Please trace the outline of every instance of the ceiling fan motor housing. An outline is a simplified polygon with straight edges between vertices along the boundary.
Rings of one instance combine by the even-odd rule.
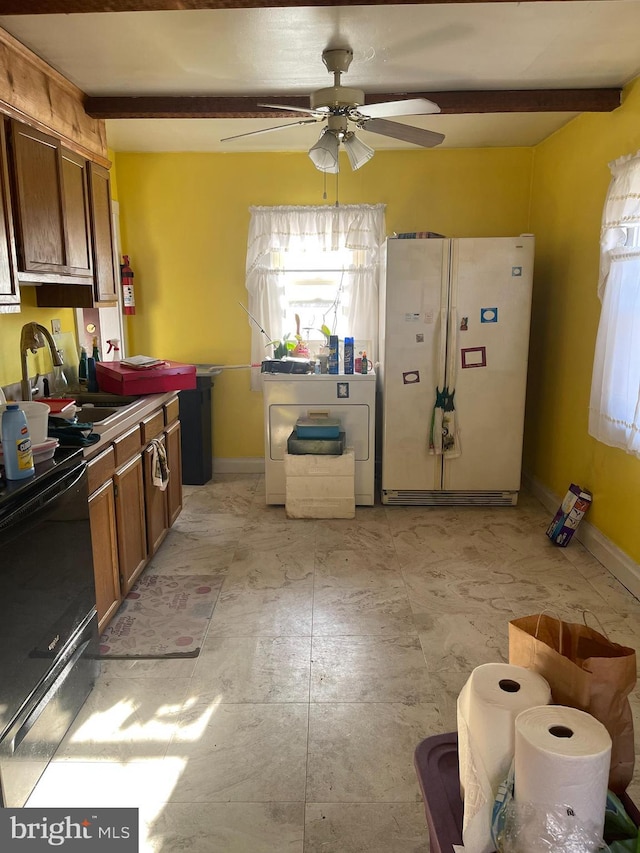
[[[310,104],[312,109],[324,108],[335,109],[345,109],[363,105],[365,96],[363,91],[358,89],[348,87],[336,86],[321,89],[311,94],[310,99]]]

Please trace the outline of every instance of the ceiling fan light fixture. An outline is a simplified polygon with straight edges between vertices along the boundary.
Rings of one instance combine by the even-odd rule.
[[[309,150],[308,154],[317,169],[324,172],[335,173],[339,172],[339,140],[336,134],[327,128],[325,128],[317,142]]]
[[[349,132],[345,137],[343,141],[344,147],[347,153],[352,170],[357,170],[367,163],[374,155],[375,151],[369,146],[361,140],[357,138],[353,132]]]

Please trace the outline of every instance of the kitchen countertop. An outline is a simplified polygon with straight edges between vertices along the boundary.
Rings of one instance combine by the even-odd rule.
[[[172,399],[177,395],[177,391],[142,396],[136,401],[123,408],[122,412],[115,418],[110,418],[110,425],[103,430],[100,429],[100,423],[95,423],[94,432],[100,435],[99,441],[83,449],[83,456],[88,459],[95,456],[107,447],[116,438],[128,429],[134,426],[160,407]]]

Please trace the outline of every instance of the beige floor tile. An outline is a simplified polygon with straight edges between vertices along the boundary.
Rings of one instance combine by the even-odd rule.
[[[134,761],[144,758],[156,758],[165,756],[170,741],[181,718],[182,708],[189,683],[189,679],[139,678],[113,678],[105,676],[99,680],[73,723],[55,755],[54,761]]]
[[[311,579],[282,588],[248,589],[240,584],[223,588],[217,602],[207,636],[233,636],[238,637],[254,635],[261,636],[306,636],[311,634],[312,620],[312,603],[313,593]]]
[[[408,634],[416,637],[413,615],[404,590],[356,589],[342,595],[342,600],[337,600],[335,591],[325,589],[314,593],[313,614],[313,636],[374,635],[391,635]]]
[[[438,732],[439,720],[436,706],[432,704],[408,705],[397,703],[310,704],[307,785],[306,796],[308,802],[420,802],[421,796],[413,764],[413,753],[418,743],[427,736]]]
[[[41,777],[26,805],[33,808],[52,807],[68,808],[97,807],[109,808],[149,806],[152,814],[154,805],[160,804],[169,799],[177,781],[184,768],[184,762],[179,759],[152,758],[138,761],[127,758],[120,761],[101,759],[93,761],[77,761],[51,762]]]
[[[426,853],[430,848],[424,806],[420,803],[307,803],[305,817],[305,840],[304,853]]]
[[[227,637],[211,636],[206,640],[197,662],[191,684],[191,691],[199,695],[219,696],[223,703],[309,702],[311,637]]]
[[[433,701],[432,690],[420,644],[416,637],[408,636],[391,637],[371,636],[324,637],[314,636],[312,650],[311,687],[311,702],[396,702],[413,704]]]
[[[179,850],[187,850],[191,853],[295,853],[302,853],[304,832],[304,805],[300,803],[244,803],[208,803],[204,809],[202,803],[165,803],[159,813],[143,825],[143,839],[140,846],[140,853],[174,853]]]
[[[502,617],[498,619],[475,613],[434,613],[420,612],[415,618],[427,668],[430,672],[457,671],[469,674],[475,667],[488,662],[508,662],[508,621]]]
[[[304,800],[308,721],[308,704],[249,704],[229,705],[193,695],[193,703],[184,713],[168,751],[167,760],[181,759],[185,766],[171,795],[171,802],[193,803],[228,802],[300,802]]]

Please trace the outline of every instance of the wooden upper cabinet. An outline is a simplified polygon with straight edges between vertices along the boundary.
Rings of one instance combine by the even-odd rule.
[[[66,248],[67,272],[73,275],[91,275],[93,266],[92,261],[87,172],[84,158],[63,148],[61,152],[62,160],[62,179],[63,221],[66,239]]]
[[[11,212],[8,175],[5,152],[5,136],[4,125],[0,120],[0,313],[11,313],[19,311],[20,297],[16,271],[14,238]]]
[[[88,166],[90,197],[91,223],[93,238],[94,294],[95,302],[101,304],[117,304],[117,278],[115,272],[113,248],[113,234],[111,210],[111,197],[109,171],[91,161]]]
[[[18,238],[18,263],[20,271],[37,273],[42,272],[65,273],[67,268],[65,238],[63,221],[61,142],[12,119],[11,130],[13,176],[16,190],[16,206]]]

